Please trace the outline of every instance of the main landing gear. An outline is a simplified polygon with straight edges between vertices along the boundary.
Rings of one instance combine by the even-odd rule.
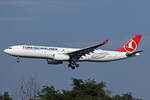
[[[68,67],[72,67],[70,68],[75,69],[77,67],[79,67],[79,63],[78,65],[75,61],[69,61]]]

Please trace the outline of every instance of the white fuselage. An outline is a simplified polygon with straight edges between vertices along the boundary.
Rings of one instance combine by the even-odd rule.
[[[50,59],[56,60],[67,61],[69,60],[69,55],[68,57],[67,53],[72,52],[77,50],[81,50],[80,49],[70,48],[51,47],[43,46],[24,45],[18,45],[16,46],[12,46],[7,49],[4,50],[4,52],[10,55],[20,57],[33,58]],[[125,52],[111,51],[107,51],[99,49],[97,50],[95,50],[95,51],[85,55],[86,56],[82,56],[78,61],[85,61],[100,62],[111,61],[123,59],[127,58],[126,54]]]

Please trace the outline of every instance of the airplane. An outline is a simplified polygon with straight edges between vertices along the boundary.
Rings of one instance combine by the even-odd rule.
[[[92,62],[108,62],[113,61],[120,60],[136,56],[139,56],[142,51],[143,53],[143,50],[136,51],[138,45],[142,37],[142,35],[136,35],[131,39],[121,48],[113,51],[98,49],[97,48],[102,46],[108,43],[108,40],[106,40],[102,42],[95,45],[90,46],[85,48],[70,48],[54,47],[44,46],[26,45],[19,45],[11,46],[3,51],[5,52],[5,53],[10,55],[13,56],[17,57],[17,62],[20,62],[20,57],[27,58],[37,58],[46,59],[48,64],[63,64],[64,60],[65,61],[69,62],[68,67],[70,67],[73,69],[79,67],[79,63],[78,65],[77,62],[81,62],[85,61]]]

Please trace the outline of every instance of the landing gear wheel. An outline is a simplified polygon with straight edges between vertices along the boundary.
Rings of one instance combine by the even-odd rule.
[[[79,67],[79,64],[76,64],[76,67]]]
[[[72,65],[70,64],[68,64],[68,67],[72,67]]]
[[[18,56],[17,58],[17,63],[21,62],[20,61],[20,58]]]
[[[78,66],[79,68],[79,64],[75,63],[77,62],[73,60],[70,60],[68,66],[69,67],[71,67],[73,69],[77,68]]]
[[[72,66],[71,68],[74,69],[76,68]]]

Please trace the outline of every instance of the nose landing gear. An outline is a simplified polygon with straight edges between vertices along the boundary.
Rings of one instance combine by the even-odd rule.
[[[19,55],[17,58],[17,63],[21,62],[20,61]]]

